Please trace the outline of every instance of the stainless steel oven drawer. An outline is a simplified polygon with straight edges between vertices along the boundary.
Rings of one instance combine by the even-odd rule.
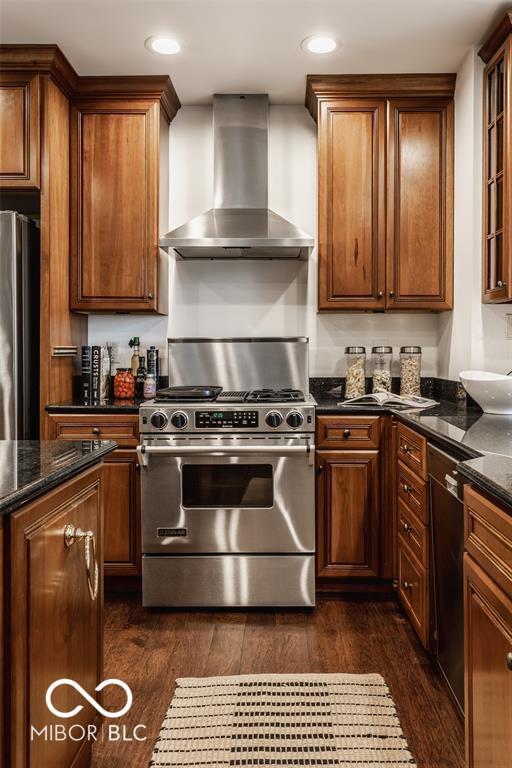
[[[241,555],[157,556],[145,555],[142,559],[143,591],[143,606],[151,607],[315,607],[314,555]]]

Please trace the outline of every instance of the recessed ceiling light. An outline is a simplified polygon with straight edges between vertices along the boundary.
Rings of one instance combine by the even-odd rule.
[[[145,47],[152,52],[168,55],[172,55],[178,53],[181,49],[181,45],[175,40],[169,37],[161,35],[154,35],[145,40]]]
[[[302,41],[301,46],[303,49],[309,52],[319,54],[329,53],[335,50],[337,46],[336,42],[333,38],[323,35],[313,35]]]

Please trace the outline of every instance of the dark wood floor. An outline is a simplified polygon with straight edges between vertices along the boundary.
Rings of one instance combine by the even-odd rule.
[[[148,740],[144,743],[98,743],[95,747],[94,768],[146,768],[162,721],[172,696],[176,677],[275,672],[280,673],[328,672],[381,673],[389,685],[411,750],[419,768],[463,768],[463,730],[442,680],[430,663],[406,620],[392,600],[321,598],[315,611],[194,612],[148,611],[141,608],[139,597],[113,597],[106,600],[105,657],[104,677],[119,677],[132,688],[134,698],[131,710],[121,721],[130,730],[137,723],[147,724]],[[111,692],[105,699],[105,705],[111,708],[120,703]]]

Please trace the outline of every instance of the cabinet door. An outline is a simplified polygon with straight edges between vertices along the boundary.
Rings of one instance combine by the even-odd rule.
[[[71,132],[71,309],[79,310],[135,311],[156,309],[157,291],[158,239],[159,106],[153,102],[117,102],[83,102],[72,107]]]
[[[39,188],[40,183],[39,154],[40,132],[40,91],[39,76],[35,75],[31,76],[17,72],[1,72],[0,77],[0,188],[24,189]]]
[[[79,704],[84,708],[70,719],[64,720],[51,713],[45,703],[46,690],[53,682],[63,678],[73,680],[85,689],[93,698],[99,695],[94,691],[102,676],[102,585],[101,570],[96,598],[89,591],[84,541],[66,546],[64,532],[68,523],[96,535],[98,563],[102,555],[101,472],[95,468],[66,483],[13,515],[11,521],[11,557],[10,580],[11,608],[11,704],[10,725],[12,742],[10,765],[14,768],[66,768],[79,762],[79,751],[88,752],[88,743],[68,738],[62,741],[46,740],[43,735],[31,737],[31,725],[42,733],[44,727],[63,722],[68,729],[73,723],[85,727],[95,722],[97,713],[70,685],[64,685],[53,691],[52,702],[57,709],[69,712]]]
[[[322,103],[319,115],[319,219],[319,309],[323,310],[384,308],[385,264],[385,135],[386,105],[384,101],[339,99]]]
[[[139,575],[141,567],[140,536],[140,476],[136,452],[132,450],[116,450],[105,457],[103,465],[104,499],[104,554],[105,576],[122,576]]]
[[[512,746],[512,601],[480,568],[473,559],[466,554],[464,560],[465,588],[465,684],[466,764],[468,768],[507,768],[510,764]]]
[[[406,99],[389,101],[387,221],[387,307],[393,309],[446,310],[453,307],[453,102],[449,100]]]
[[[511,53],[512,38],[509,38],[488,63],[484,73],[483,134],[483,268],[483,300],[487,303],[512,301],[512,243],[511,234],[512,218],[510,213],[512,201],[512,159],[510,145],[512,138],[512,108],[509,95],[512,61]]]
[[[317,456],[317,517],[318,521],[317,544],[317,573],[319,577],[371,577],[378,576],[377,530],[378,522],[378,451],[318,451]]]

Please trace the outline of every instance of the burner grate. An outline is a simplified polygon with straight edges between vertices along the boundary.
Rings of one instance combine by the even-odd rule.
[[[305,398],[303,392],[299,390],[289,389],[274,390],[270,389],[261,389],[250,392],[247,398],[247,402],[260,402],[264,403],[281,402],[304,402]]]
[[[249,391],[224,391],[216,398],[216,402],[226,402],[237,403],[244,402],[249,395]]]

